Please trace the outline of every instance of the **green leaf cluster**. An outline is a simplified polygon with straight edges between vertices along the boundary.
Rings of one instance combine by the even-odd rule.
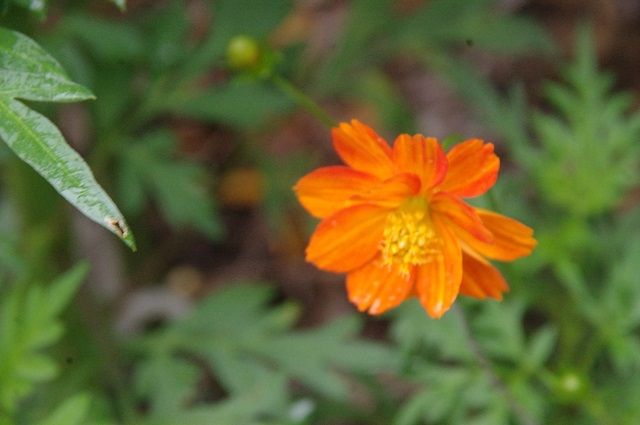
[[[120,194],[123,209],[134,215],[140,215],[149,195],[156,202],[160,213],[164,215],[167,221],[176,227],[192,225],[204,234],[214,239],[220,236],[222,229],[220,224],[215,218],[215,204],[212,196],[207,193],[204,186],[206,174],[202,168],[191,162],[173,159],[176,144],[173,135],[167,131],[148,134],[133,143],[120,159],[120,169],[118,174]]]
[[[640,416],[632,401],[639,389],[627,377],[637,375],[640,355],[637,278],[638,245],[632,236],[640,224],[638,207],[622,207],[638,177],[639,154],[638,149],[640,114],[631,108],[632,102],[628,93],[614,92],[611,76],[599,70],[590,29],[585,26],[576,28],[575,58],[562,70],[562,81],[545,83],[541,100],[546,107],[535,110],[529,105],[522,86],[516,84],[504,95],[470,68],[445,60],[432,62],[446,73],[461,93],[474,104],[480,116],[502,139],[502,148],[511,155],[518,168],[509,170],[498,185],[496,199],[503,210],[518,217],[535,228],[539,244],[534,257],[509,269],[510,282],[526,295],[528,313],[544,323],[553,323],[557,335],[553,354],[549,359],[542,379],[547,397],[556,401],[557,405],[548,405],[542,418],[545,423],[635,423]]]
[[[46,286],[33,284],[16,286],[0,291],[0,420],[10,424],[26,398],[34,393],[39,385],[54,378],[59,371],[56,362],[46,350],[59,341],[64,330],[64,326],[60,317],[62,312],[69,303],[86,275],[88,268],[84,263],[75,267]],[[88,397],[79,395],[69,400],[49,417],[41,422],[42,425],[58,424],[64,417],[70,424],[79,424],[87,411]]]
[[[392,369],[395,360],[389,349],[376,343],[354,339],[361,327],[361,321],[354,317],[346,317],[312,330],[291,330],[300,312],[294,304],[285,304],[273,307],[267,306],[273,295],[273,290],[264,284],[241,284],[223,289],[206,298],[188,315],[133,345],[143,354],[135,379],[137,392],[149,405],[148,424],[188,423],[192,424],[219,423],[303,424],[306,417],[298,418],[292,411],[295,405],[291,383],[295,382],[307,388],[309,400],[326,397],[340,401],[349,397],[349,381],[355,378],[343,374],[347,372],[367,375]],[[214,377],[223,392],[210,401],[198,400],[196,388],[204,373]],[[310,401],[312,407],[319,403]]]
[[[545,410],[545,400],[540,393],[541,380],[546,375],[545,364],[553,351],[556,334],[552,327],[546,325],[527,336],[523,321],[524,305],[516,303],[500,304],[491,303],[483,305],[468,318],[459,310],[428,326],[419,326],[424,320],[424,313],[417,302],[408,304],[398,312],[391,331],[400,348],[405,354],[405,375],[421,388],[399,409],[395,423],[407,425],[422,423],[473,424],[508,424],[522,420],[518,415],[520,409],[540,421]]]
[[[548,202],[575,215],[592,215],[610,211],[620,200],[638,178],[637,141],[640,136],[640,112],[628,113],[632,98],[627,94],[611,94],[613,83],[612,77],[598,71],[589,31],[585,27],[579,32],[574,63],[566,67],[563,74],[566,84],[550,83],[545,86],[545,96],[557,114],[537,113],[532,124],[537,138],[542,143],[525,166],[536,172],[534,176],[540,187],[540,192],[549,197]]]

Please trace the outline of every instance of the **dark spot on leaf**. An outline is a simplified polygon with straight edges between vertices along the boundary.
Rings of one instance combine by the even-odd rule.
[[[126,237],[127,233],[127,231],[124,224],[119,220],[108,218],[107,221],[110,227],[122,238]]]

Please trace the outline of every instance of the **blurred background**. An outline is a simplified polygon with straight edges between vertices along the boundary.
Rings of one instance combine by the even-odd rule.
[[[2,0],[1,25],[31,37],[60,62],[72,80],[91,89],[97,100],[63,105],[29,102],[28,106],[50,117],[85,160],[127,219],[139,245],[136,253],[68,205],[45,181],[2,145],[0,158],[0,424],[78,425],[411,424],[640,424],[640,248],[639,175],[640,1],[624,0],[128,0],[124,12],[108,0]],[[331,149],[330,131],[305,107],[306,95],[339,121],[361,119],[390,141],[399,133],[419,133],[440,138],[447,145],[472,136],[493,142],[502,161],[501,176],[493,191],[498,210],[534,227],[539,244],[531,257],[500,267],[512,287],[502,303],[462,299],[442,320],[431,320],[415,301],[379,318],[358,314],[345,296],[344,277],[319,271],[304,261],[305,246],[316,223],[299,207],[291,189],[298,179],[316,167],[340,162]]]

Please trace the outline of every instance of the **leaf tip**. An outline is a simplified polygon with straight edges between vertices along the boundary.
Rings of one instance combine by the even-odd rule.
[[[85,87],[81,87],[85,90],[82,90],[82,98],[78,100],[95,100],[98,98],[97,97],[92,91]]]
[[[126,0],[112,0],[113,2],[121,12],[125,12],[126,10]]]
[[[123,240],[127,246],[132,250],[130,251],[136,252],[137,250],[137,248],[135,240],[133,236],[133,234],[129,233]]]
[[[117,219],[109,216],[106,220],[107,227],[123,241],[134,253],[137,249],[134,237],[126,223],[123,219]]]

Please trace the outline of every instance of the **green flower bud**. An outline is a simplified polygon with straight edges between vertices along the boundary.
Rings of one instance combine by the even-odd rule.
[[[558,401],[567,404],[571,404],[582,400],[588,389],[588,383],[586,377],[575,371],[569,370],[564,372],[563,372],[555,377],[554,387],[554,391]]]
[[[261,63],[261,50],[257,41],[251,37],[244,35],[237,35],[231,39],[227,47],[227,63],[230,68],[239,71],[248,71],[255,70]]]

